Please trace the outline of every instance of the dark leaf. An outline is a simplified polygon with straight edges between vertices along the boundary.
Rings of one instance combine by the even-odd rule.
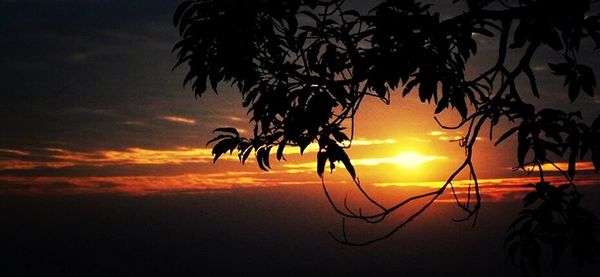
[[[539,98],[540,97],[539,92],[537,86],[537,82],[535,76],[535,75],[531,69],[532,68],[526,67],[524,70],[529,80],[533,95],[537,98]]]
[[[237,144],[234,139],[223,139],[213,146],[212,153],[214,155],[213,162],[214,164],[216,161],[220,156],[228,151],[231,151],[237,147]]]
[[[523,205],[526,207],[532,204],[538,199],[539,199],[539,194],[536,192],[529,192],[523,199]]]
[[[579,152],[578,151],[578,147],[577,142],[574,143],[576,144],[571,147],[571,152],[569,157],[568,166],[568,174],[571,179],[575,176],[576,168],[576,160]]]
[[[419,79],[418,78],[414,78],[416,79],[410,80],[405,86],[402,95],[404,97],[409,94],[413,87],[419,83]]]
[[[597,148],[592,151],[592,161],[596,172],[599,173],[600,173],[600,149]]]
[[[317,154],[317,174],[321,177],[323,177],[323,175],[325,167],[326,162],[328,158],[328,156],[327,152],[323,151],[319,151]]]
[[[208,145],[213,142],[219,140],[226,138],[233,138],[233,136],[229,135],[224,135],[222,134],[210,140],[205,144]]]
[[[311,18],[316,22],[321,22],[321,20],[318,16],[313,13],[309,11],[301,11],[300,13],[305,15]]]
[[[350,140],[348,136],[342,132],[340,131],[333,131],[332,134],[334,138],[337,142],[341,143],[345,141],[349,141]]]
[[[529,129],[527,126],[522,124],[519,128],[518,133],[518,154],[517,152],[518,162],[520,167],[524,167],[525,162],[524,162],[528,151],[529,151],[531,144],[531,142],[527,137],[529,133],[528,129]]]
[[[448,97],[444,96],[443,96],[438,103],[436,108],[434,112],[436,114],[438,114],[448,107],[449,102]]]
[[[554,75],[565,75],[570,71],[570,67],[571,67],[568,63],[564,63],[556,64],[548,63],[548,65],[552,71]]]
[[[215,132],[222,132],[231,133],[235,135],[235,136],[239,136],[239,131],[238,133],[237,129],[231,127],[227,127],[225,128],[217,128],[212,131]]]
[[[243,154],[241,160],[242,164],[245,164],[245,162],[248,158],[252,151],[252,147],[249,147],[242,152]]]
[[[195,1],[183,1],[185,2],[181,2],[175,11],[173,18],[173,23],[174,25],[178,25],[181,20],[181,18],[183,14]]]
[[[580,90],[580,84],[574,81],[571,81],[568,87],[568,95],[571,102],[575,101],[579,94]]]
[[[503,141],[512,135],[517,131],[520,129],[518,127],[514,127],[510,129],[501,136],[495,144],[496,146]]]
[[[340,159],[344,165],[349,174],[351,175],[353,179],[356,179],[356,173],[354,168],[348,156],[343,149],[340,149],[342,154],[340,158]]]
[[[265,171],[269,171],[268,159],[270,147],[261,147],[256,150],[256,159],[260,169],[264,170]]]
[[[559,260],[567,246],[567,244],[564,240],[560,239],[555,239],[553,243],[552,244],[552,253],[551,264],[552,268],[555,268],[558,263]]]
[[[277,159],[279,160],[284,159],[282,160],[286,160],[283,154],[283,152],[287,142],[288,141],[284,139],[279,143],[278,148],[276,154]]]
[[[268,147],[264,147],[264,154],[262,155],[263,163],[267,169],[270,169],[270,151],[272,148],[272,146],[266,146]]]

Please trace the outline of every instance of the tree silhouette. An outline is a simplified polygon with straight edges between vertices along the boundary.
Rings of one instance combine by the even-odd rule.
[[[359,191],[379,211],[367,213],[337,204],[331,197],[323,181],[324,192],[332,206],[344,219],[377,223],[419,199],[427,200],[419,209],[384,235],[365,241],[352,241],[346,235],[346,224],[342,226],[342,235],[331,235],[342,244],[366,245],[389,237],[422,213],[450,187],[458,205],[465,213],[463,220],[476,219],[481,206],[481,197],[472,150],[485,123],[490,125],[489,137],[499,143],[514,135],[517,139],[517,168],[539,174],[539,183],[528,185],[536,190],[524,197],[525,209],[513,224],[507,240],[509,256],[520,257],[522,270],[539,275],[540,242],[552,245],[553,263],[569,246],[579,261],[590,259],[600,252],[596,232],[598,225],[597,217],[578,206],[581,195],[573,181],[578,160],[592,160],[596,172],[600,171],[600,116],[591,123],[584,121],[580,112],[537,108],[526,99],[542,98],[531,63],[535,53],[545,47],[563,56],[563,62],[546,64],[553,74],[564,79],[565,92],[572,103],[579,97],[593,96],[596,83],[593,69],[577,59],[581,49],[600,47],[600,16],[590,10],[599,1],[581,0],[517,0],[458,1],[466,8],[459,14],[445,19],[430,11],[432,7],[412,0],[384,0],[367,13],[347,8],[343,0],[194,0],[181,3],[174,16],[181,38],[174,48],[178,56],[177,66],[185,63],[190,67],[183,84],[191,84],[196,95],[201,96],[210,84],[216,93],[218,83],[228,83],[238,88],[254,125],[253,137],[243,138],[235,128],[218,128],[213,151],[215,162],[223,153],[236,151],[243,164],[254,151],[259,168],[268,171],[271,150],[275,150],[277,159],[282,160],[285,147],[299,147],[301,152],[311,143],[318,142],[317,172],[322,179],[328,161],[332,170],[337,162],[343,163]],[[461,120],[450,127],[433,118],[444,129],[466,128],[466,135],[458,142],[465,152],[464,160],[438,189],[403,200],[392,206],[384,206],[363,189],[350,159],[344,149],[350,146],[354,136],[354,118],[364,98],[373,97],[389,104],[391,93],[408,94],[417,93],[421,102],[435,105],[435,113],[457,112]],[[465,73],[480,44],[474,36],[490,37],[497,45],[497,55],[491,66],[473,74]],[[459,199],[452,183],[460,173],[468,173],[473,183],[464,202]],[[554,165],[564,176],[566,183],[555,187],[544,180],[544,164]],[[510,129],[497,137],[492,133],[501,121],[512,124]],[[554,163],[562,159],[568,160],[568,169],[565,173]]]

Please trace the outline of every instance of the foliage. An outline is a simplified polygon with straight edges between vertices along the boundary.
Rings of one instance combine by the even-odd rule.
[[[514,258],[520,255],[520,265],[523,273],[532,272],[538,276],[542,273],[539,258],[541,254],[543,245],[549,245],[551,252],[551,263],[552,267],[556,266],[563,253],[570,247],[573,255],[580,264],[587,262],[594,262],[600,254],[600,242],[597,237],[597,233],[600,228],[600,224],[595,215],[579,206],[582,195],[576,191],[575,187],[569,184],[565,184],[558,187],[552,186],[546,182],[541,182],[534,185],[528,184],[536,190],[529,193],[523,199],[525,208],[511,225],[506,241],[510,257]]]
[[[182,40],[173,47],[178,57],[177,66],[186,64],[190,67],[183,84],[191,84],[196,95],[201,96],[210,84],[215,92],[219,83],[227,83],[238,87],[255,127],[251,138],[243,138],[234,128],[219,128],[213,149],[215,161],[224,153],[236,151],[243,164],[254,151],[260,169],[268,170],[271,150],[276,149],[276,159],[282,160],[285,147],[299,147],[302,153],[311,142],[318,142],[317,173],[322,178],[328,160],[330,169],[338,162],[343,163],[360,191],[381,211],[371,214],[354,211],[346,206],[341,208],[330,198],[324,183],[325,192],[334,209],[346,219],[371,223],[380,222],[406,204],[419,199],[430,199],[419,210],[387,234],[369,241],[357,242],[347,239],[344,225],[342,238],[333,237],[344,244],[363,245],[387,238],[424,211],[445,191],[459,173],[467,171],[473,180],[474,190],[470,190],[467,203],[456,202],[467,214],[465,220],[477,215],[482,204],[475,167],[472,162],[473,146],[485,123],[494,131],[502,120],[514,126],[496,138],[497,144],[515,135],[518,146],[516,156],[518,169],[537,168],[543,184],[543,164],[553,164],[552,157],[568,160],[568,170],[564,174],[570,190],[575,190],[576,161],[591,159],[596,171],[600,171],[600,116],[589,125],[579,112],[573,113],[551,109],[538,109],[525,99],[542,97],[531,62],[536,52],[545,47],[562,56],[563,62],[546,64],[552,73],[564,79],[565,95],[572,102],[579,98],[593,96],[596,82],[592,68],[577,59],[580,49],[600,46],[600,15],[591,13],[591,7],[598,1],[519,0],[453,1],[467,6],[461,14],[443,19],[427,5],[411,0],[384,0],[367,13],[347,8],[343,0],[192,0],[181,3],[174,16]],[[455,126],[439,125],[446,129],[467,128],[467,133],[459,143],[465,150],[465,160],[438,190],[406,199],[391,207],[385,207],[372,198],[361,186],[345,149],[353,139],[354,117],[364,97],[373,97],[389,104],[390,93],[417,94],[421,101],[435,106],[435,114],[450,111],[457,112],[461,119]],[[465,72],[480,46],[476,36],[485,36],[497,42],[497,57],[492,65],[473,77]],[[576,206],[579,196],[570,194],[572,201],[551,207]],[[341,126],[349,122],[352,127],[347,130]],[[550,191],[558,190],[554,186],[544,185]]]

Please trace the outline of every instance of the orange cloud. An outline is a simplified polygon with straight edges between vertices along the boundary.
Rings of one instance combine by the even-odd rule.
[[[80,152],[57,148],[49,148],[43,149],[48,153],[46,161],[29,160],[25,159],[19,160],[14,159],[10,160],[0,160],[0,166],[4,169],[29,169],[39,167],[59,168],[64,167],[80,165],[105,166],[106,165],[150,165],[171,164],[198,163],[211,163],[213,158],[211,149],[207,148],[194,148],[180,147],[180,148],[165,150],[160,150],[137,148],[130,148],[124,151],[108,150],[102,150],[90,152]],[[224,155],[219,159],[226,160],[238,160],[237,155]],[[27,158],[28,155],[23,154],[21,158]],[[18,152],[21,150],[9,150],[14,152]]]
[[[352,164],[355,166],[377,166],[383,164],[391,164],[409,168],[415,167],[421,165],[425,163],[442,160],[446,160],[449,159],[445,156],[428,155],[424,155],[413,152],[404,152],[395,156],[389,157],[374,158],[352,159]],[[309,168],[316,169],[316,162],[309,162],[307,163],[292,163],[284,164],[284,167],[297,169],[300,168]],[[343,163],[338,165],[344,168]]]
[[[554,165],[549,163],[543,164],[542,167],[543,171],[547,171],[556,172],[561,171],[561,170],[565,172],[568,170],[568,163],[566,162],[557,162],[559,163],[554,163]],[[592,162],[576,162],[576,169],[579,171],[584,171],[595,170],[594,166]],[[538,168],[537,166],[530,166],[525,168],[528,169],[526,170],[537,172]]]
[[[32,153],[28,151],[19,150],[9,149],[0,149],[0,153],[8,154],[18,156],[24,156],[29,155]]]
[[[163,116],[165,117],[161,117],[161,119],[172,122],[186,124],[192,125],[196,124],[196,120],[179,116]]]

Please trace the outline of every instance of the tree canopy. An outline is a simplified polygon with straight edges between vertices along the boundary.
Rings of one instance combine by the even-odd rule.
[[[532,60],[539,49],[549,49],[562,57],[562,61],[545,64],[551,73],[564,80],[564,93],[570,101],[594,95],[596,81],[593,69],[578,57],[580,51],[600,48],[600,15],[594,12],[595,0],[518,0],[452,1],[464,8],[461,13],[446,18],[432,11],[431,6],[414,0],[381,0],[367,12],[349,9],[344,0],[194,0],[181,2],[173,18],[182,39],[173,47],[179,59],[175,67],[185,64],[189,67],[183,84],[190,84],[197,97],[203,95],[209,84],[216,93],[219,83],[231,84],[240,91],[254,127],[251,137],[242,137],[235,128],[218,128],[213,151],[215,162],[222,154],[236,152],[243,164],[254,152],[259,168],[269,170],[271,153],[280,161],[286,147],[299,147],[301,152],[312,142],[319,143],[316,172],[322,178],[326,167],[334,168],[337,161],[343,163],[358,189],[380,211],[368,214],[341,206],[331,199],[324,183],[325,194],[335,210],[346,219],[371,223],[380,222],[412,201],[427,199],[421,208],[386,234],[368,241],[353,241],[347,238],[344,225],[341,235],[332,235],[339,242],[350,245],[364,245],[389,237],[424,211],[450,187],[458,174],[466,171],[474,182],[466,203],[456,199],[457,205],[467,214],[463,220],[475,219],[481,206],[481,198],[472,150],[485,124],[490,126],[489,138],[498,144],[515,135],[517,141],[516,162],[522,170],[536,169],[540,181],[529,186],[535,189],[524,198],[525,209],[513,224],[507,240],[509,255],[520,256],[523,269],[539,274],[539,243],[551,243],[554,262],[569,245],[578,260],[583,261],[600,253],[596,233],[598,222],[595,216],[577,205],[581,198],[573,179],[577,172],[576,161],[591,161],[596,171],[600,172],[600,115],[586,121],[581,113],[537,107],[526,100],[545,96],[539,89]],[[421,102],[435,106],[435,113],[457,113],[461,121],[451,126],[437,122],[444,129],[466,128],[467,132],[458,144],[465,150],[464,160],[438,190],[403,200],[390,207],[383,206],[363,189],[346,151],[354,137],[354,118],[364,98],[372,97],[389,104],[391,94],[417,94]],[[486,36],[496,43],[496,54],[490,66],[472,74],[467,71],[480,46],[476,36]],[[550,184],[544,180],[543,166],[565,159],[568,163],[564,184]],[[511,124],[510,128],[497,135],[492,132],[502,121]]]

